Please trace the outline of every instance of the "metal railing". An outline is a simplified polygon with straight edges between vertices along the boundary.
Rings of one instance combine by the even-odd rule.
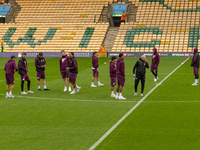
[[[103,22],[108,22],[108,14],[102,14],[99,19],[99,23],[100,21]],[[106,20],[103,19],[107,18],[106,19]]]
[[[88,18],[92,18],[90,19],[94,21],[91,22],[95,22],[94,23],[99,21],[100,17],[98,20],[97,15],[93,15],[89,14],[90,15],[86,14],[82,15],[84,14],[80,15],[80,16],[76,18],[86,18],[84,19]],[[5,22],[5,23],[12,22],[10,23],[15,23],[16,16],[12,14],[13,15],[6,15]]]

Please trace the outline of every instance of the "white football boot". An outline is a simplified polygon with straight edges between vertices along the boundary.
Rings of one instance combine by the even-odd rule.
[[[77,94],[75,93],[77,92],[73,91],[69,94]]]
[[[101,87],[99,86],[104,86],[104,84],[99,83],[98,86]]]
[[[34,92],[30,90],[26,92],[28,93],[26,94],[33,94]]]
[[[115,94],[111,94],[111,97],[115,98],[117,96]]]
[[[193,83],[192,86],[197,86],[199,84],[197,83]]]
[[[92,84],[91,87],[98,87],[96,85]]]
[[[11,94],[8,95],[12,98],[13,98],[15,97]]]
[[[122,96],[120,96],[119,99],[127,99]]]
[[[21,92],[22,95],[26,95],[27,93],[24,91]]]
[[[135,96],[137,96],[138,95],[136,91],[134,95]]]
[[[6,98],[10,98],[12,97],[8,94],[7,96],[6,94]]]
[[[77,93],[80,91],[81,87],[77,87]]]

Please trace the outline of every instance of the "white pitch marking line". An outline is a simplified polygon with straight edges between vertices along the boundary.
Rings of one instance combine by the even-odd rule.
[[[51,98],[37,97],[23,96],[14,96],[17,97],[24,98],[35,99],[39,99],[37,100],[41,99],[48,100],[53,100],[66,101],[70,101],[85,102],[102,102],[111,103],[109,102],[114,103],[119,103],[117,102],[122,103],[130,103],[139,102],[137,101],[121,101],[115,100],[117,101],[109,100],[86,100],[72,99],[65,99],[55,98]],[[4,94],[0,94],[1,95],[6,95]]]
[[[134,103],[139,101],[119,101],[115,100],[117,101],[109,100],[87,100],[71,99],[66,99],[50,98],[35,97],[25,96],[14,96],[16,97],[33,99],[37,99],[52,100],[65,101],[69,101],[84,102],[103,102],[110,103],[108,102],[115,103],[119,103],[117,102],[122,103],[122,102],[125,103]],[[142,103],[199,103],[200,101],[145,101]],[[0,94],[0,95],[5,96],[5,94]]]
[[[144,101],[146,102],[142,102],[145,103],[199,103],[200,101]]]
[[[90,150],[94,150],[108,135],[123,121],[139,106],[155,89],[160,85],[169,77],[178,69],[189,59],[189,57],[183,62],[168,75],[158,84],[145,95],[140,101],[125,114],[121,119],[117,121],[118,122],[114,124],[101,138],[88,149]]]

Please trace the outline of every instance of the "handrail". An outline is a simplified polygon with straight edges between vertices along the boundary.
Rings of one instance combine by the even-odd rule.
[[[95,23],[96,21],[96,17],[97,15],[86,14],[82,14],[78,17],[81,18],[89,18],[87,17],[93,18],[93,22]],[[14,23],[15,21],[16,16],[14,14],[10,15],[7,14],[6,17],[11,17],[13,20]]]
[[[13,5],[12,5],[8,13],[7,13],[8,15],[11,10],[12,8],[13,10]]]

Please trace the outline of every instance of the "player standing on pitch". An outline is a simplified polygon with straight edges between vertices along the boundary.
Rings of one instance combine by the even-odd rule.
[[[116,97],[116,95],[114,93],[114,87],[116,84],[116,64],[115,64],[117,60],[117,57],[116,56],[112,56],[111,58],[110,65],[110,71],[111,85],[111,97]]]
[[[69,62],[69,66],[66,68],[68,69],[70,73],[69,77],[69,81],[72,85],[73,83],[73,91],[69,94],[76,94],[75,88],[76,90],[77,88],[77,93],[80,91],[81,87],[77,86],[76,83],[76,79],[78,72],[78,68],[76,59],[73,52],[70,52],[69,55],[69,59],[70,57]]]
[[[160,57],[158,53],[157,54],[157,49],[155,48],[153,48],[152,62],[150,71],[151,71],[154,76],[155,76],[154,81],[155,83],[157,81],[158,77],[158,66],[160,61]],[[155,69],[155,73],[154,71]]]
[[[143,93],[145,84],[145,78],[146,68],[149,68],[149,66],[145,55],[142,55],[141,57],[136,63],[133,69],[133,76],[135,79],[135,92],[134,96],[137,96],[137,89],[140,79],[141,81],[141,86],[142,84],[141,89],[141,97],[143,97]],[[136,76],[135,73],[135,69],[136,71]]]
[[[35,65],[37,73],[37,77],[38,91],[41,91],[40,84],[40,79],[43,79],[44,90],[46,91],[50,91],[50,89],[47,89],[46,86],[46,79],[45,74],[44,70],[45,72],[46,62],[44,56],[43,58],[43,54],[41,51],[38,56],[37,54],[37,58],[35,60]]]
[[[27,54],[25,53],[23,53],[21,58],[20,59],[18,63],[18,71],[19,69],[18,73],[20,74],[21,78],[21,94],[24,94],[31,93],[29,94],[35,93],[31,91],[30,88],[30,84],[31,82],[29,77],[27,73],[28,71],[26,57]],[[27,81],[27,86],[28,90],[27,93],[24,91],[24,81]]]
[[[118,84],[116,92],[116,99],[127,99],[122,96],[122,91],[123,87],[125,84],[125,67],[124,60],[123,62],[124,57],[123,53],[120,53],[119,56],[118,61],[117,59],[116,70],[117,80]],[[118,96],[118,92],[120,92],[119,94]]]
[[[15,82],[14,77],[14,73],[18,71],[18,69],[15,62],[16,57],[14,55],[10,57],[12,58],[11,59],[7,61],[7,62],[4,69],[6,71],[5,74],[7,86],[6,87],[6,98],[10,98],[10,97],[14,98],[14,95],[13,97],[12,92],[14,88]],[[10,93],[9,95],[8,92],[10,84],[11,84]]]
[[[194,54],[191,65],[193,68],[193,73],[195,76],[195,83],[191,84],[194,86],[198,85],[199,73],[198,75],[199,67],[199,57],[198,48],[194,48]]]
[[[71,91],[71,83],[69,81],[69,70],[67,70],[67,68],[69,63],[69,59],[68,54],[67,56],[64,50],[62,50],[61,53],[62,57],[60,59],[60,70],[63,80],[64,88],[64,92],[67,91],[66,82],[66,77],[68,81],[69,91]]]
[[[93,52],[92,61],[92,66],[93,74],[91,87],[97,87],[95,84],[94,86],[94,81],[96,76],[98,82],[98,86],[103,86],[105,84],[101,84],[99,80],[98,64],[98,60],[97,55],[98,57],[98,52]]]

